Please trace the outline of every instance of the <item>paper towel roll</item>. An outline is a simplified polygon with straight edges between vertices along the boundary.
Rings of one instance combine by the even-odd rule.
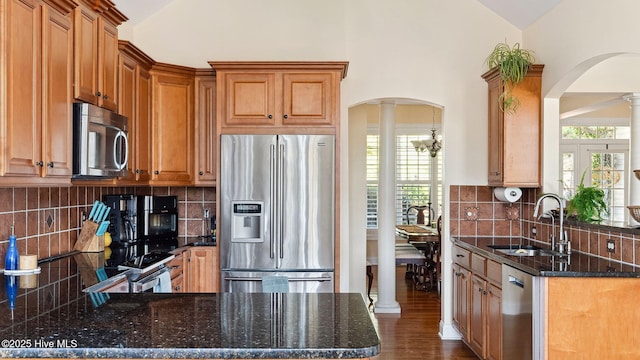
[[[37,267],[37,255],[32,255],[26,254],[24,255],[20,255],[19,258],[19,269],[24,270],[28,269],[29,270],[38,268]]]
[[[522,191],[520,188],[512,187],[499,187],[494,189],[494,194],[496,198],[500,201],[504,201],[512,203],[518,201],[522,195]]]

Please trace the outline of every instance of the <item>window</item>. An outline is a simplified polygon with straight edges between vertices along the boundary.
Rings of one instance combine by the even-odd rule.
[[[608,220],[614,222],[628,222],[628,215],[625,206],[628,190],[627,182],[628,166],[628,154],[629,126],[623,125],[566,125],[561,128],[562,136],[560,150],[562,170],[563,194],[566,199],[570,199],[585,173],[584,182],[585,186],[594,186],[602,188],[605,193],[605,199],[610,212]]]
[[[440,153],[433,159],[428,153],[417,153],[410,141],[428,138],[430,134],[422,135],[396,135],[396,224],[407,224],[406,211],[410,206],[419,205],[426,205],[430,201],[434,210],[432,220],[435,221],[439,213],[439,205],[442,201],[442,157]],[[367,228],[378,228],[378,193],[379,135],[367,135]],[[415,223],[415,212],[410,219],[410,223]]]

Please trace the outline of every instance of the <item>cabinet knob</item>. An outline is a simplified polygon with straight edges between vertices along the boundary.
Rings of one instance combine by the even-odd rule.
[[[273,118],[272,114],[269,114],[268,117],[270,119],[272,119]]]
[[[43,161],[38,161],[40,162],[36,162],[35,165],[41,167],[44,165]]]
[[[54,163],[52,162],[48,162],[47,165],[48,167],[53,168],[54,167]]]
[[[109,97],[109,96],[105,94],[103,97],[106,101]]]
[[[155,175],[158,175],[159,173],[158,169],[157,171],[156,169],[154,172]]]
[[[203,171],[199,171],[199,175],[202,176],[204,174]]]
[[[139,174],[140,172],[139,168],[138,170],[137,168],[135,171],[136,174]]]
[[[495,175],[498,176],[500,175],[500,172],[495,172]]]
[[[284,116],[284,119],[288,119],[288,115],[286,113]]]
[[[99,90],[96,94],[97,97],[101,97],[102,95],[102,94]]]

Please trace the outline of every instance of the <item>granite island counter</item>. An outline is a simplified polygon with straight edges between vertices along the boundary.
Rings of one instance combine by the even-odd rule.
[[[339,358],[344,359],[369,358],[379,354],[380,342],[362,295],[349,293],[235,293],[179,294],[142,293],[132,294],[111,294],[104,304],[96,307],[88,295],[81,290],[85,287],[81,274],[86,273],[71,256],[47,263],[42,263],[37,286],[33,288],[19,289],[13,309],[9,306],[6,276],[0,274],[0,341],[0,358],[102,358],[251,359],[324,359]]]

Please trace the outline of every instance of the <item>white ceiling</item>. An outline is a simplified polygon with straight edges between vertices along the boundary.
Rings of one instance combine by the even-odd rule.
[[[561,2],[563,0],[476,0],[484,5],[512,24],[520,29],[524,29]],[[129,19],[128,23],[134,25],[141,22],[158,11],[169,3],[176,0],[113,0],[119,10],[125,14]]]

